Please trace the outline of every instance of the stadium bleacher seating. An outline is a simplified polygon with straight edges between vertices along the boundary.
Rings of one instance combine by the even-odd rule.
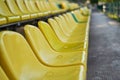
[[[5,73],[1,67],[0,65],[0,79],[3,80],[9,80]]]
[[[0,80],[86,80],[87,64],[88,49],[89,39],[89,32],[90,14],[91,14],[90,10],[86,7],[82,7],[81,9],[77,3],[73,3],[66,0],[12,0],[0,0]],[[19,28],[20,32],[16,30],[18,30]]]

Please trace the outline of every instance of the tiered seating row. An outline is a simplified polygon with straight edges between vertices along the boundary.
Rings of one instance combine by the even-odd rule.
[[[16,22],[27,20],[32,19],[43,17],[50,15],[56,14],[59,13],[65,12],[70,9],[69,7],[65,8],[63,4],[62,6],[62,2],[61,5],[62,7],[63,5],[63,8],[59,8],[57,5],[57,3],[50,1],[33,0],[0,0],[0,25]],[[74,6],[76,5],[71,3],[73,7],[72,7],[73,9],[78,8],[80,7],[78,6]]]
[[[63,14],[52,18],[48,18],[47,22],[43,21],[38,21],[38,26],[27,24],[24,27],[24,38],[21,34],[14,31],[1,31],[0,34],[0,77],[4,80],[86,80],[87,63],[88,41],[89,30],[90,12],[87,8],[81,9],[84,11],[79,10],[79,9],[74,11]],[[9,1],[12,2],[12,0]],[[21,17],[22,19],[22,14]]]

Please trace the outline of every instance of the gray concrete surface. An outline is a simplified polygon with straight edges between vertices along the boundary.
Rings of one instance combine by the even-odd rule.
[[[92,16],[91,20],[90,29],[89,50],[88,65],[87,80],[120,80],[120,23],[114,20],[110,19],[102,13],[95,11],[94,10]]]

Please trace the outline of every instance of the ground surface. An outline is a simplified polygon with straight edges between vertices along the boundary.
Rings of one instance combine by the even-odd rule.
[[[109,18],[102,13],[101,13],[97,11],[93,11],[91,20],[90,29],[90,33],[89,46],[89,50],[88,65],[88,69],[87,80],[120,80],[120,23],[117,22],[117,21],[109,19]]]

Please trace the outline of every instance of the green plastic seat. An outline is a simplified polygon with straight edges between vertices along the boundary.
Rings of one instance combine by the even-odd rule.
[[[62,42],[57,36],[48,23],[41,21],[39,21],[38,24],[38,26],[43,33],[46,38],[51,46],[52,46],[53,49],[57,51],[64,51],[62,52],[66,51],[70,51],[68,52],[73,51],[77,51],[78,50],[79,51],[85,49],[83,48],[84,46],[84,42],[78,43],[72,43],[66,42]]]
[[[16,22],[21,20],[20,17],[20,16],[12,14],[7,6],[5,2],[5,0],[0,0],[0,16],[5,17],[6,17],[8,23]]]
[[[11,12],[15,15],[19,15],[21,18],[21,20],[26,20],[30,19],[30,15],[28,14],[26,14],[22,13],[15,2],[15,0],[6,0],[6,2]]]
[[[51,67],[47,65],[44,64],[38,60],[34,54],[34,53],[31,48],[28,44],[26,40],[25,40],[23,36],[18,33],[10,31],[2,31],[4,32],[0,32],[0,64],[6,73],[10,80],[85,80],[86,76],[86,70],[84,66],[82,65],[78,65],[63,67]]]

